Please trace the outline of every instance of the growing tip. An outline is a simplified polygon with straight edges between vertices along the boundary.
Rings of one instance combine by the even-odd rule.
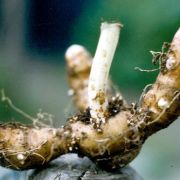
[[[67,50],[65,54],[65,58],[68,60],[73,58],[73,57],[78,55],[80,53],[86,51],[84,47],[80,45],[76,44],[72,45],[71,45]]]
[[[103,22],[102,24],[101,22],[101,30],[109,28],[118,28],[119,29],[123,27],[123,25],[122,24],[118,22],[114,23]]]

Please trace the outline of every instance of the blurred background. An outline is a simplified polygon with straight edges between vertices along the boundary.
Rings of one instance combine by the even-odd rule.
[[[17,0],[0,0],[0,89],[4,89],[6,93],[11,99],[17,107],[35,117],[40,110],[54,115],[54,120],[56,125],[62,125],[69,116],[73,113],[71,100],[67,95],[68,86],[66,80],[66,69],[64,59],[64,54],[67,48],[74,43],[83,45],[94,55],[100,31],[99,29],[101,21],[120,21],[124,26],[121,32],[120,40],[113,63],[111,70],[111,75],[112,79],[118,86],[126,98],[130,101],[137,101],[144,87],[148,84],[154,82],[156,76],[158,72],[145,73],[133,69],[137,66],[146,69],[150,69],[157,68],[152,65],[152,56],[149,52],[150,50],[159,51],[163,42],[170,42],[174,34],[180,25],[180,0],[167,1],[169,0],[141,0],[137,1],[123,0],[98,0],[94,1],[86,0]],[[178,139],[179,133],[180,119],[172,124],[169,128],[158,133],[147,140],[139,156],[131,164],[145,180],[180,180],[180,140]],[[17,120],[24,123],[31,123],[15,112],[5,103],[0,102],[0,121],[4,122]],[[0,179],[20,179],[21,173],[17,173],[1,168],[1,175]]]

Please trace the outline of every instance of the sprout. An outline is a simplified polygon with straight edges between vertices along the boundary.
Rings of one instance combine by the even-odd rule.
[[[105,121],[108,115],[107,109],[108,101],[107,103],[106,93],[108,80],[109,72],[112,61],[117,45],[118,42],[121,25],[122,24],[116,23],[109,24],[107,23],[102,23],[101,28],[101,32],[100,36],[99,41],[93,62],[90,74],[88,87],[88,91],[89,105],[91,117],[96,120],[96,124],[105,123]]]

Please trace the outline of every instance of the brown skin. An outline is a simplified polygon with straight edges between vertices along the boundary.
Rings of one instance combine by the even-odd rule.
[[[167,58],[169,58],[173,59],[172,67],[168,69],[165,67],[162,71],[158,76],[156,80],[156,81],[152,87],[146,94],[144,97],[142,106],[143,110],[148,109],[149,112],[150,110],[150,117],[148,120],[148,124],[147,122],[146,127],[149,131],[149,132],[148,136],[163,128],[167,127],[170,124],[180,115],[180,28],[175,35],[170,47],[170,48],[167,54]],[[163,107],[159,106],[158,104],[159,100],[161,100],[163,99],[167,102],[167,106]]]
[[[66,55],[67,68],[68,76],[68,81],[70,88],[71,91],[72,89],[72,98],[75,103],[77,109],[81,111],[82,111],[87,108],[88,108],[88,101],[87,94],[88,80],[92,62],[92,58],[88,51],[86,49],[82,48],[81,50],[68,56]]]
[[[28,127],[20,124],[15,123],[11,124],[5,124],[0,126],[0,137],[1,141],[0,148],[1,153],[0,155],[1,159],[0,162],[2,166],[15,169],[17,170],[26,169],[39,166],[46,164],[49,160],[53,159],[61,154],[67,153],[68,151],[67,143],[69,138],[65,135],[61,136],[63,133],[61,129],[47,128],[37,129],[32,127]]]
[[[23,169],[34,168],[41,166],[47,163],[51,160],[63,154],[70,152],[76,152],[80,155],[85,155],[104,168],[116,168],[125,166],[133,160],[137,155],[146,139],[155,132],[166,127],[174,121],[180,114],[180,95],[179,97],[180,88],[180,29],[175,35],[170,48],[167,54],[167,59],[165,59],[165,65],[169,56],[173,58],[172,68],[162,68],[160,73],[158,76],[156,81],[152,87],[143,97],[140,107],[128,106],[118,97],[113,98],[109,104],[109,112],[110,116],[106,123],[101,125],[101,129],[97,129],[95,123],[90,117],[87,109],[85,113],[71,117],[64,127],[58,129],[52,128],[41,128],[39,129],[19,124],[0,124],[0,161],[1,165],[7,167],[19,170]],[[79,72],[74,76],[73,70],[68,63],[69,73],[69,80],[71,88],[75,91],[74,98],[77,108],[84,111],[87,107],[87,100],[84,104],[80,103],[85,97],[80,92],[87,93],[87,82],[90,66],[89,64],[86,70]],[[82,83],[84,86],[78,85]],[[83,84],[84,79],[86,83]]]

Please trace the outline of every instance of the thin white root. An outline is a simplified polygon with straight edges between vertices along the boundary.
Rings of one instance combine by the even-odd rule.
[[[139,67],[136,67],[133,69],[138,70],[142,72],[152,72],[160,70],[160,68],[152,69],[143,69]]]
[[[116,23],[102,23],[101,28],[101,32],[98,45],[97,48],[91,69],[88,87],[88,96],[90,112],[92,118],[96,120],[96,124],[104,123],[107,116],[107,104],[108,104],[106,96],[107,83],[108,79],[109,72],[114,54],[118,43],[121,25],[122,24]]]
[[[23,111],[19,108],[15,106],[10,98],[5,95],[4,89],[2,89],[1,92],[1,100],[2,102],[6,102],[9,106],[11,108],[16,112],[25,118],[33,122],[34,127],[38,128],[41,127],[53,127],[53,115],[49,114],[50,113],[43,112],[40,110],[41,111],[37,113],[37,117],[35,118]]]

